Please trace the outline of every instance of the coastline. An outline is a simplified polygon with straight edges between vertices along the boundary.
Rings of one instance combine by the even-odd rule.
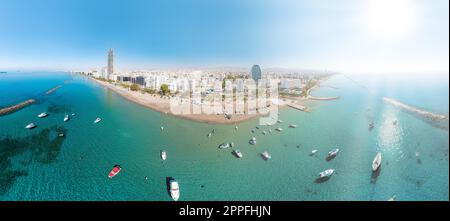
[[[265,116],[261,114],[247,115],[249,114],[239,115],[233,115],[231,119],[225,118],[223,114],[175,114],[171,113],[170,106],[170,100],[159,97],[158,95],[144,94],[138,91],[132,91],[119,86],[104,82],[94,78],[88,77],[93,81],[111,90],[126,99],[137,104],[151,109],[158,112],[172,116],[177,117],[184,119],[203,123],[218,124],[234,124],[254,119],[258,117]]]

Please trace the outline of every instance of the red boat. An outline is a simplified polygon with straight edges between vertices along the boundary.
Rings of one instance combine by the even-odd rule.
[[[112,178],[118,174],[121,170],[121,169],[120,165],[115,165],[111,171],[110,172],[108,176],[110,178]]]

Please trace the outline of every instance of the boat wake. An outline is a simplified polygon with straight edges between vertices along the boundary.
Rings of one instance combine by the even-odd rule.
[[[449,131],[449,117],[445,115],[430,112],[422,110],[417,108],[403,103],[394,99],[386,97],[382,99],[387,103],[402,110],[415,116],[435,127]]]

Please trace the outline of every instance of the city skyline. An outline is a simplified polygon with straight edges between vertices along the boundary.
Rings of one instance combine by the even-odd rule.
[[[301,2],[288,1],[281,3],[273,1],[261,3],[256,1],[239,2],[235,1],[218,2],[213,4],[206,1],[196,1],[187,3],[180,1],[165,2],[160,1],[124,3],[114,1],[89,3],[85,1],[66,3],[50,1],[32,1],[2,2],[5,18],[0,23],[0,29],[7,33],[0,38],[0,69],[27,69],[84,70],[105,67],[104,53],[111,47],[119,53],[115,63],[116,69],[136,69],[182,67],[247,67],[257,63],[266,68],[288,68],[359,72],[382,72],[437,71],[448,72],[448,1],[421,2],[412,0],[399,0],[392,3],[385,1],[354,1],[348,0],[340,3],[307,1]]]

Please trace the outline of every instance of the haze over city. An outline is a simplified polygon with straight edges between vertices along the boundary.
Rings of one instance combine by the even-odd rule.
[[[439,71],[448,72],[449,46],[449,26],[448,1],[435,0],[431,1],[402,0],[396,1],[379,0],[369,1],[348,0],[344,1],[215,1],[134,1],[130,2],[116,1],[55,1],[51,0],[11,1],[1,0],[2,16],[0,28],[4,34],[0,38],[0,69],[11,69],[80,70],[105,67],[105,52],[112,47],[116,52],[118,69],[170,68],[175,67],[247,67],[260,63],[262,67],[299,68],[357,72],[404,72]]]

